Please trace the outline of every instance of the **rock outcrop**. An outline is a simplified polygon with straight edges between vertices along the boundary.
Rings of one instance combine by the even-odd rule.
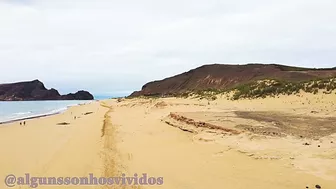
[[[157,81],[150,82],[144,85],[140,91],[136,91],[131,94],[130,97],[143,96],[166,96],[179,94],[190,91],[214,89],[222,90],[229,89],[242,84],[257,80],[266,79],[273,79],[291,82],[298,82],[315,79],[331,77],[336,77],[336,68],[322,69],[300,68],[274,64],[257,64],[235,65],[213,64],[211,65],[205,65],[181,74],[172,77]]]
[[[92,100],[93,98],[93,97],[89,92],[81,90],[82,91],[79,91],[73,94],[73,93],[68,94],[66,95],[62,95],[61,98],[63,100]]]
[[[47,89],[42,82],[38,80],[33,80],[35,81],[20,82],[16,83],[4,84],[0,84],[0,101],[21,101],[28,100],[26,101],[37,100],[92,100],[94,99],[93,95],[86,91],[80,91],[74,94],[71,93],[66,95],[60,95],[58,91],[55,89]]]

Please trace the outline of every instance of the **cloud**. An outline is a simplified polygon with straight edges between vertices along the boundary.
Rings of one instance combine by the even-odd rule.
[[[318,2],[312,0],[252,1],[245,0],[229,1],[173,0],[164,2],[151,0],[137,1],[133,0],[117,1],[98,0],[94,1],[38,0],[0,1],[0,82],[8,82],[38,78],[45,82],[47,86],[57,88],[64,92],[83,88],[98,94],[104,94],[108,91],[130,91],[138,89],[146,82],[177,74],[207,63],[247,63],[251,62],[274,63],[311,67],[335,67],[335,52],[336,44],[331,42],[336,40],[336,14],[333,9],[336,4],[333,0],[322,0]]]

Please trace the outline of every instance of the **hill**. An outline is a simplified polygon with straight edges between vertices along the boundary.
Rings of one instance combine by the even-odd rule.
[[[295,83],[325,78],[336,77],[336,68],[326,68],[320,69],[296,67],[274,64],[256,64],[236,65],[214,64],[209,65],[205,65],[181,74],[172,77],[157,81],[150,82],[144,85],[140,91],[136,91],[131,94],[130,97],[145,96],[174,96],[188,92],[194,91],[213,90],[228,90],[255,81],[268,79],[286,82]]]

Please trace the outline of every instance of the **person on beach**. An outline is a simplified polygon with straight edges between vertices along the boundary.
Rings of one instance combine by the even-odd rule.
[[[24,125],[27,123],[24,121],[23,124]]]

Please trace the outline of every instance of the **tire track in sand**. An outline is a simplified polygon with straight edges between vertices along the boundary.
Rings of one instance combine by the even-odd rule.
[[[120,159],[120,154],[117,148],[116,137],[117,132],[116,131],[117,128],[112,124],[110,113],[114,111],[113,110],[112,106],[109,106],[104,103],[101,103],[101,107],[102,106],[109,109],[106,113],[104,117],[104,123],[102,128],[103,148],[103,162],[104,170],[103,175],[105,178],[114,177],[119,177],[123,174],[126,169],[123,165]],[[141,186],[133,185],[113,185],[111,186],[105,186],[102,188],[107,189],[141,189]]]

